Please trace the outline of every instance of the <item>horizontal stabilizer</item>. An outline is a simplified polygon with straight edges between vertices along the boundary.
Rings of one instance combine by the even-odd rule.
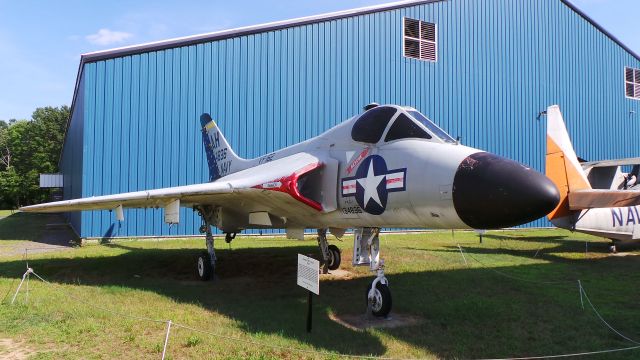
[[[640,191],[620,190],[608,190],[587,189],[571,192],[568,194],[569,210],[578,210],[596,208],[628,207],[629,206],[640,205]]]
[[[633,158],[615,159],[610,160],[606,160],[586,162],[581,163],[582,167],[586,170],[590,168],[601,167],[613,167],[631,165],[640,165],[640,157]]]

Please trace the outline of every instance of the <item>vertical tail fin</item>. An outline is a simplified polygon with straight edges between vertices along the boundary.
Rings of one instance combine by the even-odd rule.
[[[551,220],[569,215],[568,193],[576,190],[591,189],[590,184],[580,164],[576,155],[567,131],[560,109],[558,105],[553,105],[548,107],[547,112],[547,121],[546,166],[545,172],[546,176],[552,180],[559,190],[561,199],[559,205],[547,216]]]
[[[208,164],[209,172],[209,181],[214,181],[223,176],[242,170],[242,164],[245,160],[237,156],[234,152],[218,127],[209,114],[203,113],[200,118],[202,129],[203,142]]]

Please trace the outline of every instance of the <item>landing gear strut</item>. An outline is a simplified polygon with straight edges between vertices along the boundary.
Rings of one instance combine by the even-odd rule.
[[[341,261],[341,254],[339,249],[337,246],[328,244],[327,235],[327,229],[318,229],[318,235],[317,239],[321,252],[323,260],[323,273],[327,274],[329,270],[335,270],[339,268]]]
[[[200,228],[200,232],[205,234],[207,252],[202,252],[197,259],[197,275],[200,280],[206,281],[211,279],[215,271],[215,267],[217,258],[215,254],[214,239],[211,229],[214,223],[214,209],[209,206],[198,208],[198,212],[204,222]]]
[[[354,249],[353,266],[364,265],[369,265],[371,271],[376,273],[376,277],[368,287],[366,292],[367,308],[367,313],[379,317],[387,317],[392,308],[392,299],[388,281],[384,274],[384,260],[380,259],[379,234],[380,228],[360,228],[354,230]]]

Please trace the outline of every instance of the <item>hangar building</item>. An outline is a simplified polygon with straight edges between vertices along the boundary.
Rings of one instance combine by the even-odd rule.
[[[363,106],[373,101],[414,106],[463,143],[511,158],[540,170],[544,169],[545,122],[536,118],[550,104],[560,104],[579,155],[586,159],[638,156],[636,142],[640,127],[640,58],[567,0],[414,0],[266,24],[86,54],[82,56],[60,165],[64,178],[64,195],[66,199],[207,182],[207,170],[198,117],[205,111],[211,114],[241,157],[256,157],[311,137],[362,111]],[[162,210],[126,210],[124,223],[119,224],[108,210],[68,214],[70,223],[82,237],[156,236],[197,234],[201,219],[189,209],[182,209],[180,224],[171,228],[163,223]],[[548,226],[544,218],[527,226]]]

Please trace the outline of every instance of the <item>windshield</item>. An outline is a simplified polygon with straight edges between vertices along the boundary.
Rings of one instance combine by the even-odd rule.
[[[400,113],[388,131],[385,138],[385,142],[402,139],[409,138],[415,138],[430,139],[433,137],[431,135],[416,123],[416,121],[410,118],[406,115],[404,113]]]
[[[457,143],[454,139],[444,131],[437,126],[423,115],[417,111],[412,110],[407,112],[418,121],[423,124],[426,128],[436,136],[444,141],[448,143]]]
[[[389,122],[397,112],[396,108],[388,106],[378,106],[367,111],[357,119],[352,128],[351,136],[354,141],[369,143],[377,143],[380,139]]]

